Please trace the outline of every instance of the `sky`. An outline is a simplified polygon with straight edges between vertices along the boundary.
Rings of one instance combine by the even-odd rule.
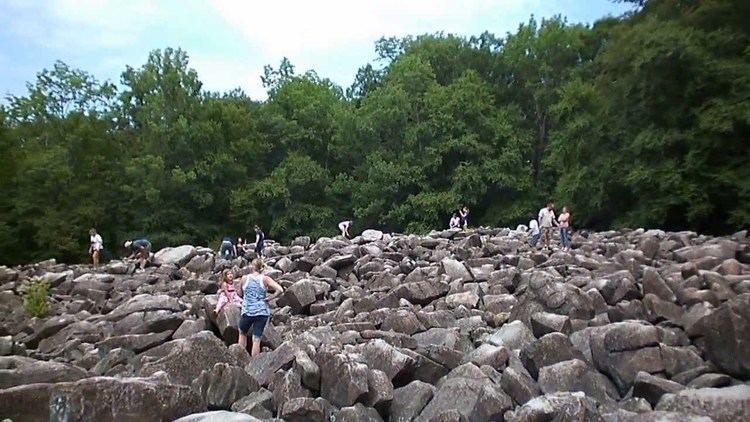
[[[298,73],[312,69],[343,87],[351,85],[358,68],[376,59],[374,44],[380,37],[414,35],[439,31],[468,36],[488,31],[498,35],[513,32],[533,15],[538,19],[562,14],[571,23],[591,23],[607,15],[618,16],[630,9],[630,5],[604,0],[322,0],[315,1],[267,0],[262,1],[208,0],[125,0],[117,1],[73,0],[0,0],[0,97],[26,94],[25,82],[34,80],[36,73],[60,60],[75,68],[85,70],[99,79],[118,83],[125,66],[140,67],[151,50],[168,47],[181,48],[189,54],[191,67],[197,70],[205,89],[223,92],[239,87],[255,100],[265,99],[266,94],[260,80],[265,64],[277,67],[283,57],[288,57]]]

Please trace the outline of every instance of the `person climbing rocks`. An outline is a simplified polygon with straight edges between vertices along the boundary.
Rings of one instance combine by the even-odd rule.
[[[254,226],[256,236],[255,245],[254,251],[257,257],[260,258],[262,257],[262,252],[264,247],[265,235],[263,231],[258,224]]]
[[[127,258],[131,259],[138,258],[140,267],[139,271],[144,271],[146,263],[150,257],[151,248],[152,246],[150,242],[146,239],[142,239],[130,240],[124,243],[125,248],[131,251],[131,255]]]
[[[461,227],[461,220],[458,214],[458,212],[454,212],[449,222],[449,228],[452,229],[456,229]]]
[[[220,283],[220,288],[218,294],[218,301],[215,309],[216,315],[228,304],[236,304],[238,305],[242,303],[242,299],[237,293],[233,284],[234,274],[231,269],[225,269],[222,273]]]
[[[469,211],[470,213],[468,206],[464,205],[459,211],[459,215],[461,224],[461,229],[462,227],[465,231],[467,229],[468,225],[468,221]]]
[[[271,278],[263,274],[264,264],[261,259],[257,258],[252,261],[252,272],[245,276],[241,284],[242,299],[241,316],[238,326],[239,332],[238,342],[243,348],[247,348],[247,336],[251,331],[252,341],[251,356],[255,358],[260,352],[261,340],[264,329],[270,316],[270,310],[268,302],[273,300],[283,293],[283,288]],[[273,293],[267,297],[266,295],[268,288],[272,289]]]
[[[352,223],[352,221],[350,220],[346,220],[339,223],[338,226],[342,236],[348,239],[350,235],[348,231]]]
[[[232,241],[231,237],[224,237],[220,245],[219,251],[219,255],[224,259],[230,260],[237,256],[237,251],[235,246]]]
[[[531,234],[530,245],[535,248],[538,241],[539,241],[540,235],[540,231],[538,222],[535,216],[531,215],[529,218],[528,232]]]
[[[570,239],[571,227],[570,225],[571,221],[571,215],[567,207],[563,207],[561,214],[558,217],[558,223],[560,230],[560,235],[561,245],[564,250],[569,250],[571,243]]]
[[[550,248],[550,242],[553,226],[557,226],[558,224],[555,218],[554,207],[554,203],[550,201],[546,206],[539,211],[538,220],[541,231],[541,243],[543,248]]]
[[[97,267],[99,264],[101,252],[103,249],[103,241],[102,237],[98,234],[94,228],[89,229],[90,240],[90,244],[89,253],[91,255],[93,266]]]

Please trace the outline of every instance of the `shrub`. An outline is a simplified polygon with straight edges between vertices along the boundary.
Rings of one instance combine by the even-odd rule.
[[[36,317],[43,317],[47,315],[48,309],[49,283],[43,280],[37,279],[29,282],[25,287],[23,296],[24,298],[24,309],[28,315]]]

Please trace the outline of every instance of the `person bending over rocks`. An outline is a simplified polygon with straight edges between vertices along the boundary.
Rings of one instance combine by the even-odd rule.
[[[350,235],[349,234],[348,230],[352,223],[352,221],[351,220],[347,220],[339,223],[338,226],[342,236],[348,239]]]
[[[222,241],[219,249],[219,253],[222,259],[231,260],[237,256],[237,250],[230,237],[224,237]]]
[[[131,259],[138,258],[139,260],[140,271],[144,271],[146,263],[150,256],[151,248],[151,243],[146,239],[137,239],[132,241],[126,241],[124,244],[125,248],[131,251],[131,255],[127,258]]]
[[[245,277],[241,284],[242,299],[241,316],[238,326],[239,330],[238,344],[245,348],[247,347],[247,340],[248,332],[252,331],[252,343],[251,356],[257,356],[260,352],[261,338],[266,324],[270,316],[270,310],[267,302],[274,299],[283,293],[283,288],[275,281],[262,273],[264,266],[262,259],[255,258],[252,262],[252,272]],[[273,294],[267,297],[266,292],[269,287],[273,290]]]
[[[222,273],[220,283],[220,289],[218,293],[218,302],[215,311],[217,315],[224,306],[230,303],[238,305],[242,303],[242,298],[240,298],[235,289],[233,284],[234,274],[231,269],[225,269]]]

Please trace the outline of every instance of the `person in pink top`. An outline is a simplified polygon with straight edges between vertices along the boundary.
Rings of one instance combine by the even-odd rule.
[[[218,302],[214,311],[218,314],[223,308],[223,307],[229,303],[233,303],[239,305],[241,304],[242,300],[236,292],[233,284],[234,274],[230,269],[225,269],[222,273],[220,284],[220,289],[218,293]]]
[[[563,207],[562,212],[558,217],[558,223],[560,230],[560,234],[561,244],[564,250],[569,250],[571,245],[570,236],[570,228],[571,216],[569,211],[567,207]]]

